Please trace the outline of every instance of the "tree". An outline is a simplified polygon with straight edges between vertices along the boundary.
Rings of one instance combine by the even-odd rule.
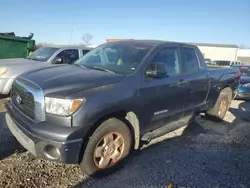
[[[91,41],[93,37],[90,33],[87,33],[82,36],[82,39],[87,47],[89,45],[91,44]]]
[[[243,44],[242,43],[239,47],[242,49],[249,49],[249,47]]]

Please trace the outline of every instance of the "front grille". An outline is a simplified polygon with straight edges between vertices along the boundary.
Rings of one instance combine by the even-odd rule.
[[[36,85],[22,78],[19,78],[14,81],[12,88],[11,95],[11,101],[16,108],[24,115],[30,119],[35,122],[39,122],[44,120],[45,116],[45,113],[43,107],[44,106],[43,93],[42,89],[40,88]]]
[[[16,81],[13,85],[11,95],[11,99],[14,105],[27,116],[28,116],[33,120],[35,120],[35,109],[34,98],[33,94],[28,91],[20,85],[16,84],[18,83]]]

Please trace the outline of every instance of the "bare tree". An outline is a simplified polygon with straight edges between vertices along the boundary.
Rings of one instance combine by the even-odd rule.
[[[246,48],[245,47],[244,43],[243,45],[242,43],[239,47],[242,49]]]
[[[91,44],[91,41],[93,37],[90,33],[87,33],[82,36],[82,39],[87,47],[89,45]]]
[[[242,49],[250,49],[250,47],[243,44],[242,43],[239,47]]]

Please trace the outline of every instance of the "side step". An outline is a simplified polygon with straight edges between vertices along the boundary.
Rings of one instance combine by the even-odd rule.
[[[150,132],[145,133],[142,137],[141,140],[147,142],[149,142],[154,139],[176,130],[182,127],[187,126],[188,123],[187,122],[189,121],[185,121],[191,118],[191,116],[188,116],[178,121],[170,123],[161,127]],[[194,121],[200,118],[199,114],[198,116],[192,118],[192,121]]]

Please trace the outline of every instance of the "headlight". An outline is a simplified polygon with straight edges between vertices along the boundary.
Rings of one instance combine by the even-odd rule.
[[[5,75],[7,73],[8,69],[5,67],[0,67],[0,75]]]
[[[241,86],[242,87],[250,87],[250,83],[248,83]]]
[[[65,116],[69,115],[76,111],[85,101],[85,99],[73,99],[75,100],[67,99],[61,99],[57,98],[45,97],[45,105],[46,113],[58,115]]]

